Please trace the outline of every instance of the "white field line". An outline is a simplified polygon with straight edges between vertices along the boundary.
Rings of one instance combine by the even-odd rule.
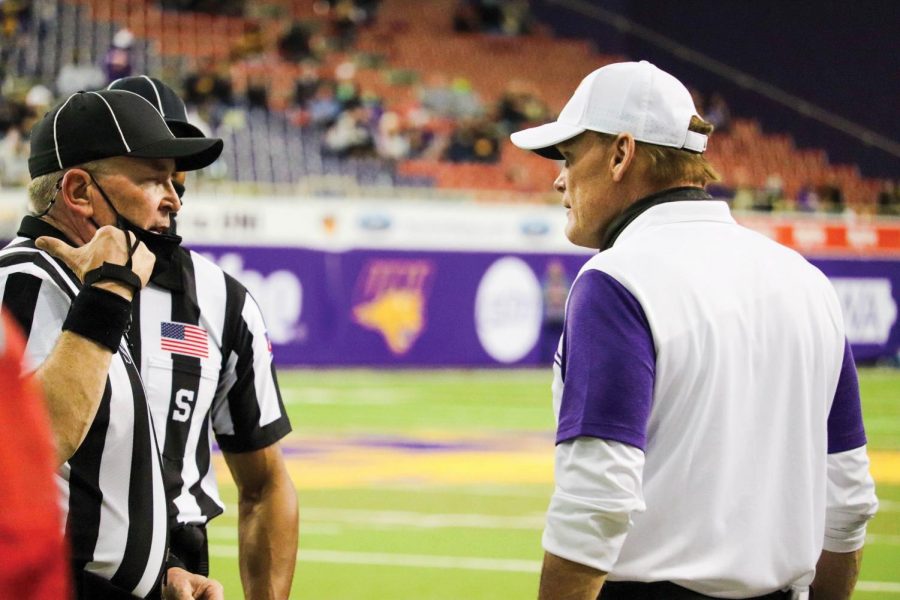
[[[544,525],[544,514],[521,516],[503,516],[465,513],[443,514],[406,511],[379,511],[352,509],[301,508],[301,521],[386,526],[402,526],[427,529],[448,528],[503,529],[540,530]]]
[[[302,562],[369,565],[378,566],[395,566],[407,568],[426,568],[472,570],[529,573],[540,573],[541,562],[537,560],[513,559],[501,559],[466,557],[385,553],[352,552],[304,549],[298,552],[298,560]],[[900,593],[900,582],[859,581],[855,590],[867,592]],[[215,557],[237,558],[237,548],[233,546],[209,545],[209,552]]]
[[[471,496],[503,497],[520,498],[545,498],[548,504],[552,493],[552,485],[538,486],[528,490],[516,489],[511,486],[479,485],[472,485],[457,489],[444,487],[400,484],[396,485],[385,485],[379,486],[379,490],[403,492],[448,494],[452,495]]]
[[[348,564],[449,569],[536,573],[540,572],[541,562],[536,560],[512,559],[502,559],[386,553],[351,552],[328,550],[318,550],[304,549],[298,552],[298,561],[305,562]],[[209,545],[209,551],[213,556],[233,558],[237,556],[237,546],[229,546]]]
[[[868,543],[886,545],[900,545],[900,535],[872,534],[868,534],[866,537],[866,542]]]
[[[900,594],[900,582],[863,581],[859,581],[856,586],[856,591],[871,592],[893,593]]]
[[[305,508],[301,506],[300,511],[301,528],[306,523],[321,523],[354,524],[385,526],[401,526],[426,529],[451,528],[542,530],[546,521],[544,513],[519,516],[505,516],[463,513],[453,513],[445,514],[408,511],[381,511],[356,509]],[[237,506],[227,505],[225,514],[237,514]]]

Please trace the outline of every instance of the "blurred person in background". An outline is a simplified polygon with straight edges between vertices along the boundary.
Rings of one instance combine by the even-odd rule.
[[[71,60],[61,67],[55,82],[56,92],[59,97],[66,97],[78,91],[85,90],[94,90],[102,88],[108,81],[103,71],[96,65],[88,61],[83,60],[79,50],[76,46],[72,51]]]
[[[545,554],[539,593],[541,600],[757,598],[806,598],[812,589],[816,600],[850,599],[858,575],[868,521],[878,508],[867,454],[856,369],[844,328],[840,302],[828,279],[796,252],[736,224],[725,202],[713,200],[703,187],[718,176],[703,156],[712,127],[700,118],[689,91],[673,76],[644,61],[606,65],[585,77],[554,123],[514,133],[513,144],[565,163],[554,184],[567,210],[566,235],[572,243],[601,251],[583,266],[568,297],[565,326],[554,365],[553,404],[557,419],[555,485],[543,538]]]
[[[882,183],[882,187],[878,194],[877,198],[876,207],[878,214],[887,215],[900,215],[900,186],[896,181],[886,180]]]
[[[70,597],[70,575],[67,553],[59,525],[61,518],[54,478],[53,448],[45,406],[36,382],[21,377],[24,341],[18,328],[5,311],[0,314],[0,388],[2,395],[0,402],[0,496],[5,500],[0,520],[0,598],[15,598],[23,600],[58,600]]]
[[[280,394],[267,333],[259,307],[243,285],[206,258],[181,246],[182,238],[175,233],[174,216],[167,231],[151,231],[126,222],[122,225],[144,242],[157,259],[149,281],[133,303],[131,349],[142,375],[162,452],[163,472],[170,504],[170,551],[190,572],[209,575],[207,523],[224,511],[211,461],[213,432],[238,489],[238,535],[240,572],[246,599],[289,597],[297,553],[298,519],[296,491],[286,469],[279,442],[291,429]],[[130,91],[143,97],[162,115],[175,137],[204,138],[202,132],[187,121],[184,104],[173,89],[154,77],[136,76],[113,82],[109,89]],[[176,175],[178,196],[184,196],[184,172]]]
[[[117,79],[130,76],[133,70],[133,64],[132,47],[134,43],[134,34],[129,30],[125,28],[119,30],[114,34],[112,42],[103,60],[103,66],[106,77],[106,82],[110,82]]]

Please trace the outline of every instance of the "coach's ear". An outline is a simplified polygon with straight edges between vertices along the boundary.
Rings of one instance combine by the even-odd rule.
[[[613,181],[618,182],[622,182],[633,163],[636,151],[636,143],[632,134],[625,132],[617,135],[612,145],[612,152],[609,161],[609,166]]]

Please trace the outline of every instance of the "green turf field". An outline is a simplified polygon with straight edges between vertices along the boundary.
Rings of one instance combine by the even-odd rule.
[[[550,370],[531,371],[297,371],[280,373],[285,402],[296,430],[284,444],[301,502],[301,549],[291,598],[310,600],[492,600],[536,597],[543,515],[552,489],[552,416],[549,401]],[[900,370],[863,369],[860,373],[866,423],[882,509],[870,526],[863,570],[855,599],[900,599]],[[237,565],[235,489],[223,467],[223,493],[229,509],[209,528],[213,576],[223,582],[228,600],[242,598]]]

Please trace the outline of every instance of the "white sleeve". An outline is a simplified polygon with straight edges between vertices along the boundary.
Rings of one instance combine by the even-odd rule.
[[[579,437],[556,446],[555,457],[555,491],[551,500],[542,542],[546,551],[562,558],[608,572],[616,561],[631,523],[631,513],[645,510],[642,491],[643,451],[627,444],[590,437]]]
[[[865,445],[853,450],[827,455],[827,487],[824,550],[843,553],[859,550],[864,545],[867,523],[876,513],[878,506],[873,480],[869,472],[869,462]]]

